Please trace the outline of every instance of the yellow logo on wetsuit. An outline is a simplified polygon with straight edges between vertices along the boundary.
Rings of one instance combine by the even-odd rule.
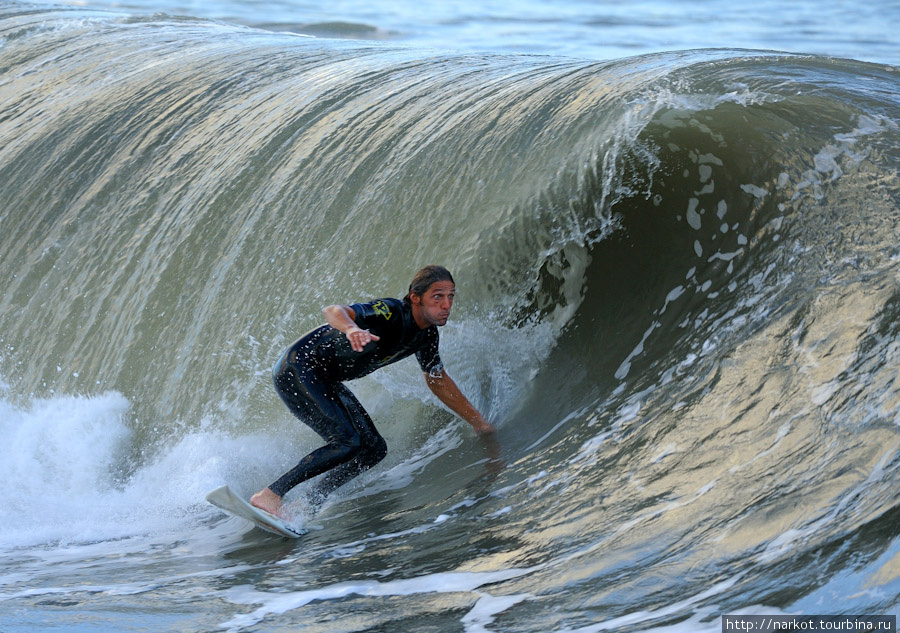
[[[391,319],[392,313],[387,303],[382,300],[379,300],[373,304],[373,310],[376,315],[382,316],[387,320]]]

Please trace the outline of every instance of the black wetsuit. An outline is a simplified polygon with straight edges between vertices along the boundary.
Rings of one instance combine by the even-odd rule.
[[[386,444],[363,407],[342,382],[364,376],[380,368],[414,354],[425,373],[441,372],[442,365],[438,350],[439,338],[436,326],[420,329],[413,318],[411,305],[398,299],[381,299],[368,303],[352,305],[356,324],[381,338],[377,341],[372,341],[360,352],[353,351],[347,338],[341,331],[326,325],[315,329],[291,345],[274,368],[274,382],[279,395],[291,411],[325,440],[327,444],[310,453],[268,488],[280,496],[310,478],[327,473],[317,487],[316,493],[321,498],[383,459],[387,451]]]

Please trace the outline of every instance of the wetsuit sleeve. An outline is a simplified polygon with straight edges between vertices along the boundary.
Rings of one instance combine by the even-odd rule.
[[[361,328],[373,331],[377,334],[393,324],[398,324],[401,319],[398,306],[396,304],[396,300],[388,299],[379,299],[374,301],[366,303],[355,303],[350,306],[354,313],[355,317],[355,321]]]
[[[417,350],[416,357],[423,372],[433,375],[439,374],[443,369],[443,364],[439,354],[439,336],[437,328],[433,326],[426,330],[427,339],[424,345]]]

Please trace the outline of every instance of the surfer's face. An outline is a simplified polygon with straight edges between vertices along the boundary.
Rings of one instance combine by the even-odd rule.
[[[449,281],[439,281],[434,283],[421,295],[413,294],[409,297],[414,310],[414,316],[418,325],[423,329],[431,325],[441,326],[445,325],[449,317],[455,296],[455,285]]]

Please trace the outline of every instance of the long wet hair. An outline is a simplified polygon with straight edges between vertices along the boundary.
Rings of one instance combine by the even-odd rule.
[[[424,294],[432,284],[442,281],[448,281],[455,284],[452,275],[445,267],[438,265],[429,265],[421,269],[417,272],[410,285],[409,290],[403,301],[411,303],[410,295],[415,294],[420,296]]]

